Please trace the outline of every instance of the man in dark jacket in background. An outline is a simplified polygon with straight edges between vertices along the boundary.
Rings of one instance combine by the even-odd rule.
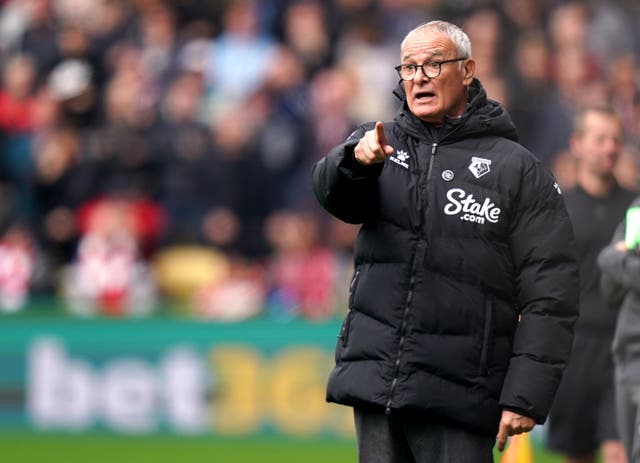
[[[564,193],[565,203],[574,228],[579,260],[580,282],[580,318],[576,324],[572,354],[551,410],[548,437],[549,447],[565,454],[567,463],[594,463],[598,449],[602,446],[603,463],[624,463],[624,452],[616,429],[611,348],[617,313],[607,307],[600,294],[600,273],[597,263],[598,253],[609,243],[615,229],[635,196],[633,192],[620,187],[614,176],[614,170],[623,148],[623,128],[621,120],[610,107],[593,106],[585,108],[576,115],[571,143],[571,152],[577,163],[576,187]]]
[[[504,108],[488,98],[479,81],[474,78],[475,64],[467,34],[450,23],[435,20],[409,32],[401,47],[401,65],[396,68],[403,82],[397,92],[404,104],[392,123],[366,123],[313,167],[314,190],[320,203],[332,214],[349,223],[363,223],[355,246],[355,272],[351,282],[349,308],[337,344],[335,367],[330,376],[326,399],[354,407],[360,462],[491,462],[495,436],[502,451],[509,435],[525,432],[545,420],[571,349],[573,326],[577,316],[578,278],[571,227],[558,186],[537,159],[516,142],[516,130]]]

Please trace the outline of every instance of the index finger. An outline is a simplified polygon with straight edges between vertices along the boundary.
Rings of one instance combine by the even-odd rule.
[[[386,136],[384,130],[384,126],[383,122],[379,121],[375,123],[376,140],[381,147],[383,147],[388,144],[387,143]]]
[[[497,447],[500,452],[502,452],[503,451],[505,447],[507,442],[508,434],[507,426],[501,423],[499,429],[499,431],[497,437]]]

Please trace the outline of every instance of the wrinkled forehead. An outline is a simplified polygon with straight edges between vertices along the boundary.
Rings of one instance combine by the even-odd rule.
[[[455,46],[449,37],[440,31],[427,29],[422,29],[409,33],[401,45],[401,58],[403,61],[418,56],[422,58],[429,58],[433,57],[437,58],[446,59],[455,55]]]

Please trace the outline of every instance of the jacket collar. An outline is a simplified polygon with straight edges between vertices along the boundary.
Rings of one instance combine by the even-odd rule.
[[[408,108],[405,91],[401,80],[392,93],[402,101],[402,105],[394,119],[404,130],[414,137],[419,139],[440,140],[445,137],[456,138],[472,134],[499,135],[517,141],[517,135],[515,127],[506,109],[496,102],[487,98],[486,92],[478,79],[474,78],[468,90],[468,103],[464,114],[457,118],[445,118],[445,124],[439,128],[416,117]]]

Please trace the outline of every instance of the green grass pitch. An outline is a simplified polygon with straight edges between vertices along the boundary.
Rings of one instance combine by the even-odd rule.
[[[224,439],[215,437],[180,437],[173,435],[160,435],[137,437],[97,433],[79,435],[58,433],[50,434],[41,434],[13,432],[0,432],[0,461],[8,463],[177,463],[343,463],[357,463],[355,443],[348,440],[314,439],[310,440],[290,440],[273,438],[246,439],[242,438]],[[560,457],[535,447],[534,463],[561,463]],[[500,461],[496,451],[496,463]]]

